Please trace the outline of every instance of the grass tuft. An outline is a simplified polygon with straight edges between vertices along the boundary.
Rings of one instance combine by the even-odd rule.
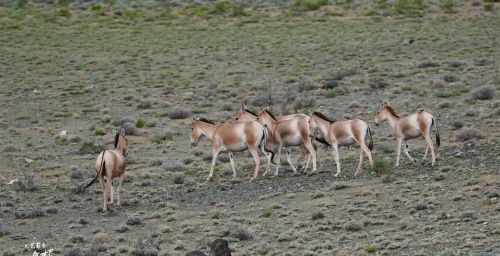
[[[373,160],[373,165],[369,165],[366,169],[369,174],[375,173],[378,177],[379,176],[382,174],[390,174],[394,172],[392,165],[388,160],[382,158],[376,157],[374,157]]]

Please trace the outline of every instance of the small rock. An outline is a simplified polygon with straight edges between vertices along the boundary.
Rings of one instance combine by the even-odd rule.
[[[458,152],[453,156],[460,158],[465,158],[465,153],[460,151]]]

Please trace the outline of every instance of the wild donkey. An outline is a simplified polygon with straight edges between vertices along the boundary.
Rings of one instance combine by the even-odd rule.
[[[426,159],[429,147],[431,149],[432,161],[432,166],[435,166],[435,155],[434,148],[430,133],[433,125],[435,124],[436,130],[436,137],[437,149],[440,145],[440,138],[436,120],[430,112],[425,110],[421,110],[417,113],[406,116],[399,116],[394,108],[388,103],[382,103],[382,105],[378,111],[375,120],[377,125],[387,120],[392,128],[397,140],[397,155],[396,166],[399,166],[401,145],[403,140],[405,141],[405,146],[404,150],[406,155],[413,162],[417,161],[409,155],[407,140],[423,136],[428,144],[422,161]]]
[[[309,116],[305,115],[301,115],[295,118],[287,120],[278,121],[270,111],[265,109],[259,113],[257,120],[261,123],[266,126],[266,130],[269,129],[270,135],[268,140],[273,146],[271,150],[273,153],[278,152],[278,160],[275,175],[278,175],[280,165],[281,151],[281,147],[297,146],[304,145],[311,155],[313,160],[313,173],[317,171],[316,162],[316,151],[311,140],[308,122]],[[289,149],[287,151],[287,160],[290,165],[293,166],[291,162]],[[294,174],[297,171],[293,168]],[[267,174],[267,172],[263,174]]]
[[[356,177],[361,169],[364,153],[368,156],[371,165],[373,162],[371,152],[373,148],[372,133],[369,125],[365,121],[358,119],[343,121],[335,121],[330,119],[320,112],[313,112],[309,122],[309,126],[312,133],[318,130],[328,143],[331,144],[333,149],[332,154],[335,160],[337,168],[336,177],[340,174],[339,150],[338,145],[349,145],[356,144],[360,145],[360,160],[355,175]],[[369,145],[367,147],[365,141],[369,135],[370,137]]]
[[[125,132],[124,128],[122,128],[119,134],[113,129],[115,136],[114,142],[115,150],[105,150],[97,156],[95,165],[96,173],[95,178],[84,188],[87,188],[93,184],[98,179],[103,190],[103,212],[107,213],[108,192],[110,192],[111,196],[110,205],[112,206],[114,201],[113,197],[114,193],[114,189],[112,183],[113,178],[119,177],[119,181],[117,189],[117,206],[120,207],[120,192],[126,165],[125,157],[127,154],[127,143],[124,136]],[[107,180],[103,180],[105,176]]]
[[[209,176],[207,178],[207,182],[212,178],[216,160],[218,155],[222,151],[229,151],[229,156],[233,174],[231,179],[236,180],[236,172],[234,164],[234,157],[233,152],[240,152],[248,149],[254,158],[255,164],[254,174],[251,181],[257,177],[259,169],[260,159],[257,150],[260,145],[262,152],[266,153],[265,145],[266,141],[266,132],[263,126],[259,123],[255,121],[243,122],[225,123],[217,125],[210,121],[196,116],[192,125],[191,144],[192,146],[196,146],[202,135],[203,135],[210,139],[211,141],[213,157]]]
[[[240,121],[256,121],[258,116],[256,114],[249,110],[246,104],[244,104],[241,109],[242,110],[235,115],[235,120]],[[303,172],[307,171],[311,157],[307,148],[302,144],[299,146],[301,151],[301,155],[298,161],[300,170],[300,166],[303,162],[307,155],[307,160],[306,164],[302,166]],[[298,117],[303,117],[310,118],[306,114],[300,113],[292,114],[281,116],[276,117],[278,121],[289,120]],[[294,173],[296,173],[296,169],[294,165],[289,161],[289,163]],[[287,159],[289,159],[290,151],[290,147],[286,147],[287,153]],[[314,149],[317,150],[315,145],[313,142]],[[265,109],[269,110],[269,106]]]

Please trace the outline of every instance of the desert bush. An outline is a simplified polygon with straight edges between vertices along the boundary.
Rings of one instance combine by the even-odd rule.
[[[163,170],[169,172],[181,172],[185,170],[185,167],[182,165],[175,163],[164,163],[163,166]]]
[[[323,83],[323,89],[332,89],[336,87],[340,84],[340,81],[338,80],[325,80]]]
[[[373,165],[369,165],[366,170],[369,174],[374,173],[378,176],[382,174],[389,174],[394,172],[391,162],[390,164],[389,161],[385,159],[377,157],[374,157],[373,160]]]
[[[315,98],[311,97],[303,97],[296,99],[294,105],[294,109],[297,113],[300,109],[301,110],[308,108],[314,108],[317,104]]]
[[[417,64],[417,67],[420,68],[437,67],[441,66],[440,65],[439,63],[429,60],[425,60],[427,61],[423,61]]]
[[[464,125],[462,121],[460,120],[453,120],[450,124],[450,125],[452,128],[452,129],[456,130],[462,128]]]
[[[230,236],[234,238],[236,238],[242,241],[244,240],[248,240],[253,239],[253,235],[250,230],[244,227],[240,224],[235,222],[229,222],[225,227],[225,236]]]
[[[151,137],[151,142],[155,143],[156,144],[161,144],[162,142],[166,140],[166,136],[164,135],[153,135],[155,136]]]
[[[365,245],[364,247],[363,245],[363,250],[367,253],[376,253],[378,251],[378,247],[375,245]]]
[[[325,217],[323,213],[318,211],[319,212],[314,212],[311,217],[312,221],[313,220],[323,219]]]
[[[443,75],[443,79],[445,82],[450,83],[454,82],[459,81],[459,78],[454,74],[448,73]]]
[[[79,154],[96,154],[101,152],[107,148],[103,145],[99,144],[95,144],[94,142],[86,141],[82,143],[79,150]]]
[[[106,135],[106,132],[103,130],[101,129],[97,129],[94,131],[94,135],[97,136],[102,136]]]
[[[460,141],[466,141],[474,139],[479,139],[483,137],[481,133],[478,129],[472,128],[463,128],[457,135],[457,139]]]
[[[486,0],[484,4],[484,10],[486,11],[490,11],[491,13],[494,9],[494,3],[490,2],[486,2]]]
[[[323,6],[328,4],[328,0],[294,0],[293,5],[295,8],[299,8],[307,11],[311,11],[320,9]]]
[[[77,170],[73,171],[70,175],[70,178],[73,179],[80,179],[84,178],[84,172],[80,171],[81,170]]]
[[[143,128],[145,126],[146,122],[146,120],[141,117],[138,117],[136,121],[135,127],[136,126],[138,128]]]
[[[344,68],[334,71],[333,71],[328,74],[328,78],[327,81],[329,81],[333,80],[340,81],[344,79],[345,78],[356,75],[358,72],[358,68],[354,67],[350,67],[348,68]]]
[[[440,3],[440,5],[441,9],[447,13],[454,13],[454,0],[441,0]]]
[[[337,90],[333,89],[331,90],[329,90],[324,93],[325,97],[329,98],[333,98],[337,96]]]
[[[28,2],[28,0],[16,0],[16,4],[18,8],[25,8]]]
[[[273,212],[273,208],[271,207],[269,208],[265,208],[262,212],[261,217],[268,218],[272,216]]]
[[[137,106],[138,109],[151,109],[153,104],[151,101],[145,100],[143,101],[141,101]]]
[[[247,16],[247,13],[245,11],[245,5],[241,3],[235,3],[231,5],[231,9],[230,16],[233,17],[238,17]]]
[[[448,63],[449,67],[457,68],[463,66],[464,66],[467,64],[464,62],[456,60],[452,60],[454,61],[451,61]]]
[[[388,86],[388,83],[383,79],[385,78],[379,77],[371,77],[373,78],[369,78],[367,82],[368,82],[369,87],[373,89],[379,89],[384,88]]]
[[[45,216],[45,212],[38,208],[31,208],[29,209],[20,209],[15,212],[15,217],[18,219],[25,219],[36,218]]]
[[[169,112],[169,118],[172,119],[183,119],[187,118],[191,116],[191,112],[187,110],[179,108],[175,108]]]
[[[130,226],[134,226],[142,224],[142,219],[138,217],[129,217],[126,222],[126,224]]]
[[[8,235],[12,234],[11,233],[10,227],[9,229],[6,225],[3,224],[0,224],[0,237]]]
[[[486,100],[493,99],[495,95],[495,88],[492,86],[483,86],[473,90],[471,93],[472,98],[475,100]]]
[[[30,192],[38,190],[34,180],[34,176],[29,174],[27,174],[17,179],[17,181],[13,183],[13,189],[16,191]]]
[[[125,135],[138,135],[138,130],[136,126],[130,122],[126,122],[121,126],[123,127],[125,131]]]
[[[182,174],[176,174],[173,181],[175,185],[176,184],[183,184],[185,179],[185,176]]]
[[[352,222],[352,221],[350,222],[345,224],[344,228],[346,231],[357,232],[355,231],[360,231],[362,229],[362,225],[356,222]]]

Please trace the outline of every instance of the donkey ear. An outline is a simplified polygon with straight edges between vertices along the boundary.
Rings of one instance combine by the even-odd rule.
[[[391,106],[390,100],[387,101],[387,106]]]
[[[112,128],[112,133],[115,134],[116,134],[116,129],[114,128]]]
[[[125,130],[122,126],[120,133],[123,135],[125,135]]]
[[[313,112],[310,108],[307,112],[308,115],[311,116]]]
[[[265,109],[269,111],[271,110],[271,108],[269,104]]]
[[[385,104],[381,99],[380,103],[383,108],[385,105]]]

